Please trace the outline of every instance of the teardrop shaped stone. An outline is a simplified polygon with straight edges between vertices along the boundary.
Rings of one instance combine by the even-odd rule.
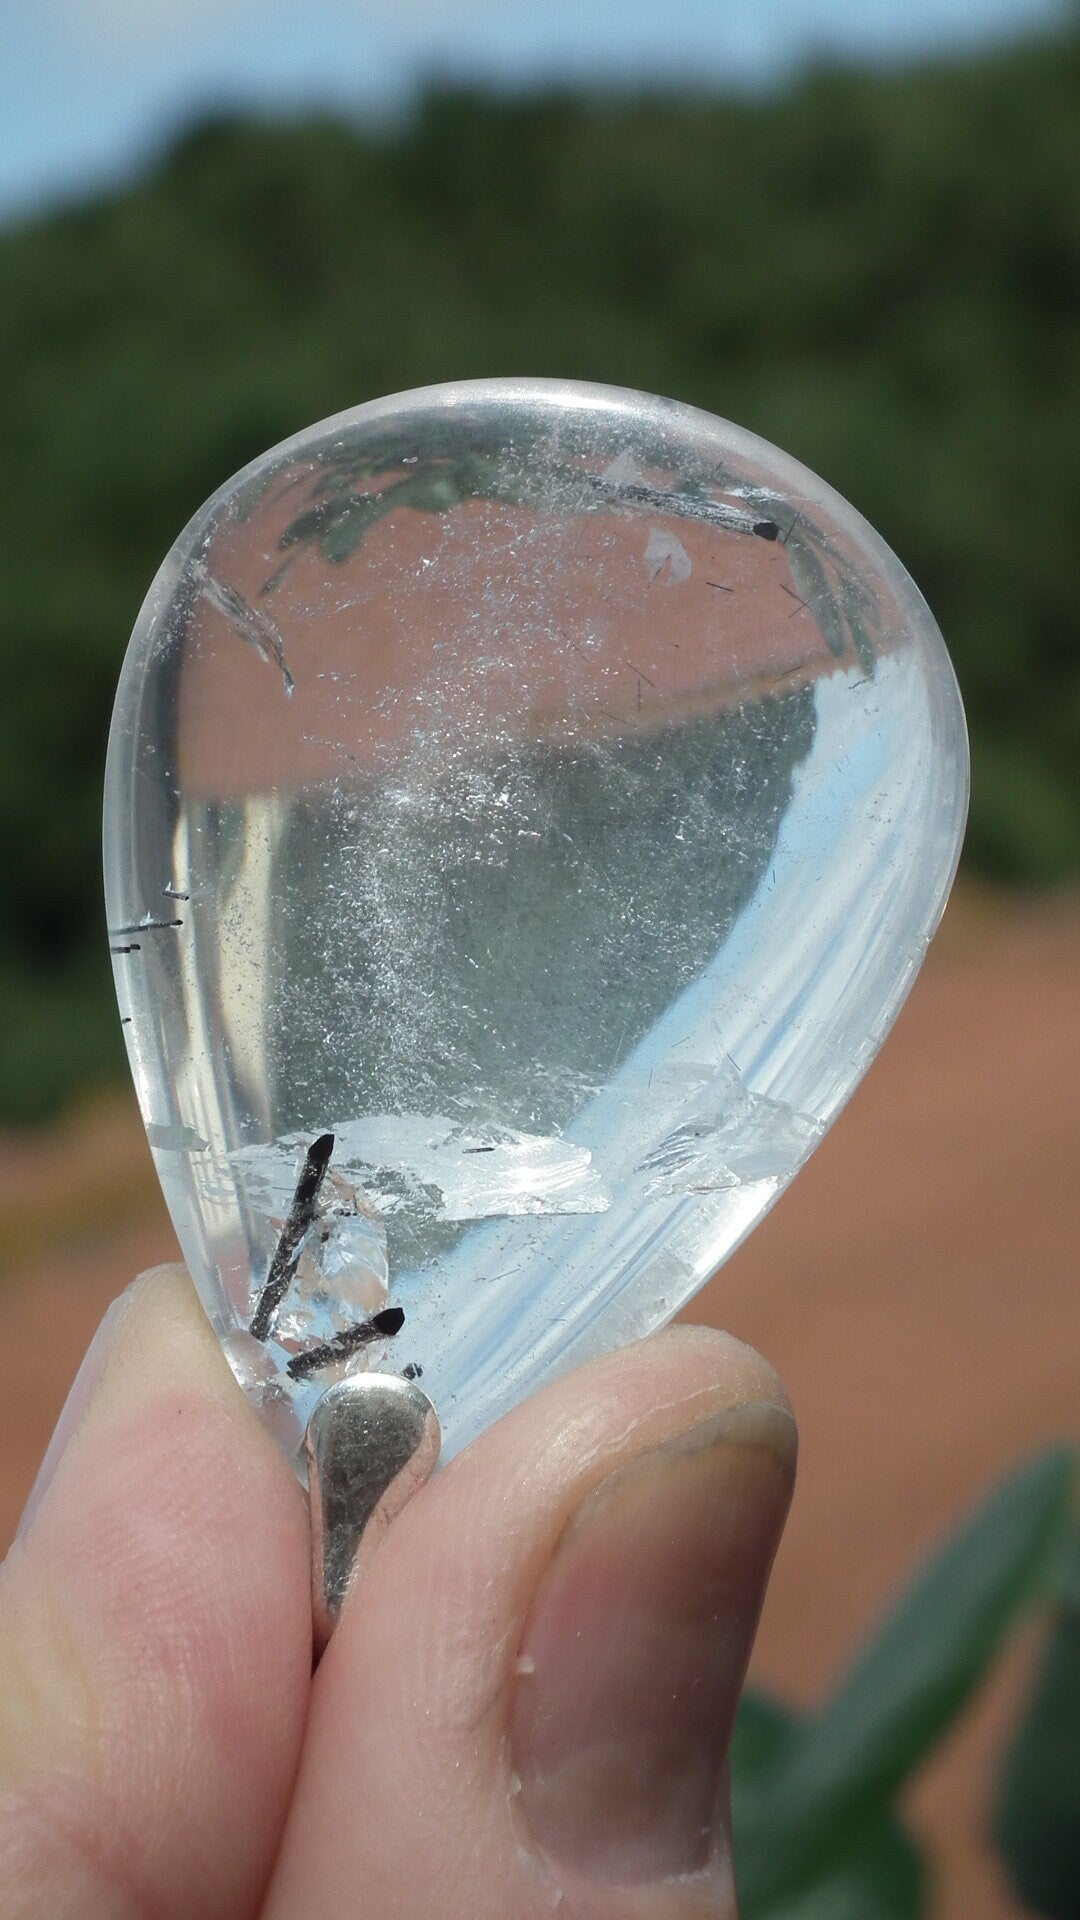
[[[184,1253],[236,1373],[290,1454],[327,1385],[368,1365],[418,1378],[439,1411],[447,1456],[554,1370],[653,1329],[686,1303],[781,1192],[857,1084],[908,991],[950,888],[966,812],[967,762],[962,708],[943,643],[917,588],[866,522],[812,474],[747,433],[672,401],[569,383],[488,380],[371,402],[294,437],[227,483],[186,528],[149,591],[122,672],[109,755],[105,821],[107,908],[120,1008],[150,1142]]]

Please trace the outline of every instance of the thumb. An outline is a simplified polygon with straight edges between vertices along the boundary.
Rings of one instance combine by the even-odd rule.
[[[273,1920],[297,1920],[305,1913],[401,1920],[436,1911],[443,1920],[536,1920],[559,1909],[581,1920],[683,1920],[734,1914],[725,1774],[728,1740],[766,1583],[790,1498],[796,1451],[794,1423],[780,1381],[759,1356],[723,1334],[682,1327],[579,1370],[518,1409],[437,1476],[397,1520],[348,1604],[317,1676],[300,1781],[268,1905]]]

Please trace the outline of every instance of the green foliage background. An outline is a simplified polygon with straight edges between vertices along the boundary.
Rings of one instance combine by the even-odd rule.
[[[111,697],[124,647],[143,593],[174,535],[221,479],[287,433],[363,398],[439,379],[496,373],[555,373],[659,390],[735,419],[796,453],[848,495],[882,531],[923,586],[955,654],[975,747],[969,862],[990,877],[1045,884],[1080,869],[1080,654],[1076,586],[1080,477],[1080,28],[976,61],[879,76],[821,71],[772,99],[431,96],[408,125],[380,136],[326,120],[274,125],[223,120],[197,128],[134,188],[0,235],[0,437],[7,477],[0,529],[0,1117],[32,1119],[121,1062],[100,908],[99,793]]]

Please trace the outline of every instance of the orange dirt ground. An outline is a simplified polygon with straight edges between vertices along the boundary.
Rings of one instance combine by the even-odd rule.
[[[799,1489],[766,1609],[753,1671],[758,1682],[808,1704],[831,1682],[900,1579],[998,1474],[1034,1447],[1080,1430],[1080,902],[1004,906],[961,892],[908,1005],[864,1086],[790,1192],[701,1297],[694,1316],[723,1324],[764,1351],[785,1375],[800,1418],[803,1447]],[[114,1097],[44,1136],[0,1138],[0,1218],[7,1364],[0,1432],[0,1535],[8,1539],[68,1384],[104,1306],[139,1268],[173,1255],[173,1242],[132,1104]],[[917,1780],[909,1808],[936,1861],[935,1920],[1018,1920],[1019,1913],[981,1836],[996,1753],[1030,1661],[1031,1648],[1015,1648],[958,1730]]]

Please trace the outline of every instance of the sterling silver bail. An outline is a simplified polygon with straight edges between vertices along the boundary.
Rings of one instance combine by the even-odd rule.
[[[390,1523],[431,1475],[439,1456],[442,1431],[432,1402],[414,1382],[389,1374],[361,1373],[335,1384],[322,1395],[312,1411],[305,1436],[311,1515],[313,1632],[316,1656],[322,1652],[335,1626],[354,1575],[375,1548]]]

